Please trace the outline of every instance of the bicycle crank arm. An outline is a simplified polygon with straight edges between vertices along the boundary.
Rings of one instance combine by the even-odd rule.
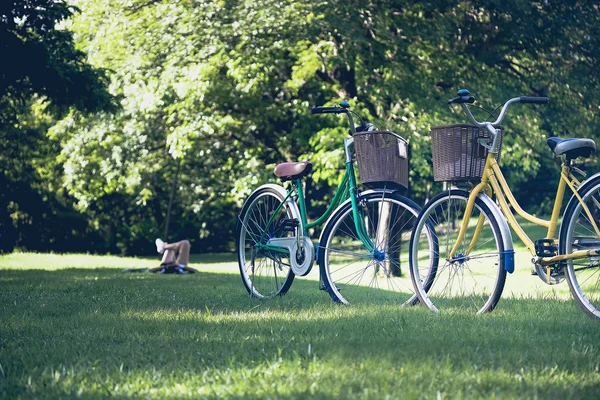
[[[274,238],[269,239],[266,245],[271,247],[284,248],[289,252],[290,258],[290,262],[292,270],[296,275],[303,276],[307,275],[311,270],[315,257],[314,245],[307,236],[303,236],[300,242],[300,249],[298,246],[298,241],[296,237]]]

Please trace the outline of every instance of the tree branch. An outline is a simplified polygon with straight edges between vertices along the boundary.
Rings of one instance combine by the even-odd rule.
[[[163,1],[164,0],[147,0],[146,2],[135,5],[134,5],[128,9],[128,11],[127,16],[132,15],[136,13],[142,9],[146,7]]]

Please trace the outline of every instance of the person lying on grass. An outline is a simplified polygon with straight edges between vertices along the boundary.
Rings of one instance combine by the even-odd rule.
[[[160,266],[149,270],[150,272],[159,273],[176,273],[181,274],[198,272],[195,269],[188,266],[190,251],[190,244],[188,240],[184,240],[172,243],[163,242],[160,238],[157,238],[155,242],[157,248],[157,252],[163,255]]]

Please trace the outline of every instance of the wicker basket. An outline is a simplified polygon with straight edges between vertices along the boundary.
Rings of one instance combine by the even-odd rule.
[[[409,163],[408,144],[403,138],[396,134],[388,131],[369,131],[367,132],[359,132],[354,134],[355,151],[360,177],[360,181],[366,186],[373,189],[386,187],[391,188],[408,187],[408,171]]]
[[[492,145],[492,134],[486,129],[482,129],[476,126],[463,124],[456,124],[431,127],[432,152],[434,181],[463,181],[480,180],[484,169],[488,150],[479,144],[478,139],[488,139],[488,144]],[[504,132],[503,128],[499,126],[499,151],[495,159],[499,160]]]

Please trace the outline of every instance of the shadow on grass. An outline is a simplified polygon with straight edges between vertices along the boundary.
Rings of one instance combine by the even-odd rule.
[[[473,374],[478,368],[512,373],[512,369],[544,371],[555,366],[569,373],[590,373],[600,354],[597,347],[600,336],[597,322],[586,317],[570,302],[534,300],[501,300],[498,310],[491,314],[477,317],[460,313],[434,314],[422,307],[402,308],[395,304],[375,305],[367,304],[345,307],[334,304],[326,294],[318,290],[318,282],[297,279],[287,296],[267,301],[249,298],[238,275],[201,272],[189,275],[159,275],[147,273],[122,273],[117,269],[66,269],[56,271],[34,270],[6,270],[1,272],[0,313],[0,361],[5,379],[0,379],[0,393],[15,395],[42,392],[26,390],[27,376],[44,374],[47,368],[70,368],[85,375],[91,367],[98,376],[112,376],[118,381],[120,375],[158,371],[167,376],[173,373],[196,374],[209,369],[255,368],[262,363],[325,360],[336,365],[387,365],[394,370],[422,365],[450,365],[451,369]],[[567,398],[579,392],[542,379],[545,392]],[[55,395],[74,394],[63,388],[57,387]]]

